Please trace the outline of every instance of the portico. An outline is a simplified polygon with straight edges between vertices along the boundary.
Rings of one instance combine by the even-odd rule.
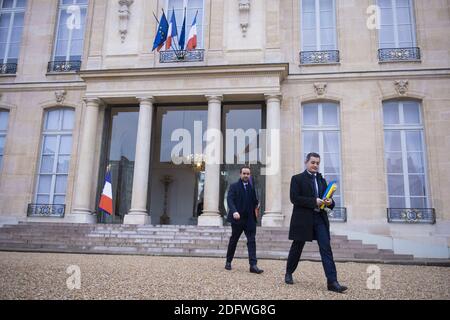
[[[212,132],[220,132],[222,123],[222,107],[230,101],[236,102],[263,101],[266,107],[267,145],[271,151],[264,154],[266,164],[277,165],[276,170],[269,172],[265,179],[265,210],[262,222],[263,226],[282,226],[284,219],[281,206],[281,186],[280,143],[281,83],[287,74],[287,66],[282,64],[273,65],[256,65],[238,66],[234,68],[212,67],[128,70],[84,71],[80,73],[87,86],[80,146],[80,154],[74,194],[74,207],[68,217],[71,221],[83,223],[93,223],[97,220],[95,215],[96,201],[92,195],[99,183],[95,168],[101,168],[98,163],[100,149],[96,142],[101,140],[98,136],[102,130],[97,130],[99,126],[104,124],[105,119],[101,119],[102,110],[114,105],[139,104],[139,109],[131,202],[131,208],[124,218],[123,224],[159,224],[159,217],[153,216],[150,207],[149,186],[153,150],[151,146],[152,136],[155,135],[154,116],[159,105],[199,103],[207,105],[207,121],[206,150],[210,148],[221,151],[215,159],[220,161],[206,161],[204,172],[203,212],[198,218],[198,226],[222,226],[223,220],[220,210],[221,164],[223,157],[223,141],[211,136]]]

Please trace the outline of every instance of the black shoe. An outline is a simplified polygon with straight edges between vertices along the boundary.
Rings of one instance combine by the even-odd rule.
[[[259,274],[263,273],[263,270],[258,268],[255,264],[254,266],[250,266],[250,272],[253,273]]]
[[[285,276],[285,283],[291,285],[293,285],[294,284],[293,277],[291,273],[286,273]]]
[[[342,293],[348,289],[346,286],[341,286],[336,280],[335,282],[329,283],[328,284],[328,290],[331,291],[339,293]]]
[[[226,262],[225,269],[228,270],[232,270],[231,262]]]

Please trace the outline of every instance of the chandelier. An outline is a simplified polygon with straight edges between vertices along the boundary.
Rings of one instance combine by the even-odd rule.
[[[195,172],[201,172],[205,170],[205,166],[206,158],[204,154],[191,154],[186,157],[186,162],[184,163],[190,164],[192,168]]]

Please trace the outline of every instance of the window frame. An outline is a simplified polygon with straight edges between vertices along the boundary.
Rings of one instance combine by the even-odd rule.
[[[67,47],[65,55],[65,60],[56,60],[56,53],[58,45],[59,38],[58,37],[60,29],[60,24],[62,12],[72,5],[78,5],[82,8],[86,8],[86,14],[84,24],[84,31],[81,51],[80,60],[81,61],[83,57],[84,45],[85,45],[88,13],[89,5],[89,1],[85,4],[73,3],[78,0],[72,0],[72,4],[62,4],[62,0],[58,0],[56,25],[54,39],[54,43],[53,47],[51,60],[53,61],[64,62],[73,61],[70,59],[71,55],[71,50],[72,42],[73,30],[69,30],[69,35]]]
[[[4,0],[0,0],[0,16],[6,13],[11,13],[8,29],[7,40],[6,39],[5,51],[1,59],[1,63],[4,64],[11,63],[8,62],[11,45],[11,41],[13,32],[14,22],[16,14],[20,13],[24,13],[24,20],[25,18],[25,14],[28,3],[28,0],[26,2],[25,7],[16,7],[18,0],[13,0],[13,8],[3,8],[3,4]],[[25,24],[25,20],[22,26],[22,33],[20,36],[20,44],[22,43],[23,31]],[[20,54],[20,48],[19,50],[16,64],[18,62]]]
[[[198,44],[196,50],[204,50],[205,48],[204,38],[205,22],[204,24],[205,17],[205,0],[201,0],[202,2],[202,10],[201,8],[202,16],[202,24],[199,24],[197,19],[197,42]],[[165,3],[165,8],[167,16],[167,19],[170,25],[170,21],[172,12],[172,8],[169,7],[169,1],[171,0],[166,0]],[[186,20],[186,37],[185,42],[187,45],[187,42],[191,25],[192,25],[192,21],[190,21]],[[189,0],[182,0],[183,2],[183,7],[184,9],[184,4],[186,1],[187,5],[186,7],[188,11],[189,9]],[[199,32],[198,33],[199,28],[201,32],[202,37],[201,38],[198,36]],[[177,28],[177,32],[181,32],[181,28],[179,29],[178,30],[178,25]],[[177,38],[177,42],[179,40],[178,38],[179,34],[178,34]],[[165,47],[164,47],[162,51],[165,51]],[[177,24],[180,22],[177,19]],[[171,49],[167,50],[170,51]],[[200,14],[200,9],[199,12]]]
[[[390,198],[405,198],[405,208],[412,208],[411,203],[411,198],[425,198],[425,208],[431,208],[431,201],[429,183],[427,155],[427,147],[425,137],[425,132],[423,115],[422,104],[421,102],[411,99],[407,100],[401,99],[403,100],[391,100],[383,101],[382,107],[383,115],[383,124],[384,162],[386,182],[387,200],[388,208],[390,208]],[[416,173],[409,173],[408,157],[407,159],[408,152],[406,144],[406,132],[420,131],[422,147],[421,153],[422,153],[424,184],[426,194],[423,196],[411,196],[410,191],[410,186],[409,175],[423,175]],[[404,191],[402,196],[394,195],[390,194],[388,181],[389,175],[401,175],[399,174],[393,174],[388,172],[387,163],[387,153],[385,141],[385,136],[386,132],[400,132],[400,143],[402,159],[402,167],[403,185]],[[406,102],[413,102],[418,104],[420,124],[406,124],[404,121],[404,115],[403,104]],[[384,108],[386,103],[396,102],[399,114],[399,124],[385,124],[384,117]]]
[[[301,135],[302,133],[301,142],[301,158],[303,163],[306,154],[313,151],[312,150],[306,151],[304,142],[305,132],[317,132],[318,136],[319,150],[316,151],[321,155],[321,159],[319,171],[323,174],[325,179],[328,174],[325,170],[325,166],[324,137],[324,132],[333,132],[337,133],[339,146],[338,145],[339,155],[338,159],[339,163],[339,172],[329,175],[338,175],[339,177],[338,185],[340,189],[339,195],[340,201],[340,207],[345,207],[344,202],[344,187],[342,171],[342,132],[340,114],[341,107],[339,102],[333,101],[314,101],[312,102],[306,102],[301,104]],[[323,104],[328,103],[335,105],[337,109],[337,125],[323,125]],[[304,107],[309,105],[317,105],[318,119],[318,125],[305,125],[304,120]]]
[[[42,205],[54,205],[54,199],[58,196],[65,196],[65,205],[67,200],[67,184],[70,171],[70,163],[72,159],[73,143],[73,137],[75,122],[75,109],[70,107],[63,107],[61,108],[53,108],[45,110],[43,126],[42,125],[39,157],[37,169],[38,169],[34,196],[33,198],[35,204],[39,204],[38,199],[39,196],[48,196],[48,202]],[[56,137],[55,152],[52,156],[54,157],[51,173],[41,173],[43,161],[43,157],[48,155],[44,153],[45,137]],[[45,128],[48,120],[48,114],[53,111],[59,111],[58,129],[54,130],[48,130]],[[51,176],[50,193],[39,193],[39,187],[41,176]],[[61,156],[69,156],[69,167],[66,173],[57,173],[58,161]],[[63,130],[64,120],[64,112],[65,110],[73,111],[73,122],[71,130]],[[64,194],[55,192],[56,186],[56,181],[58,176],[66,176],[67,179],[66,184],[66,189]],[[68,137],[72,137],[72,141],[70,149],[70,154],[62,153],[60,151],[62,137]]]
[[[334,29],[334,49],[322,49],[321,36],[320,4],[320,0],[315,0],[315,34],[316,46],[315,50],[305,50],[304,43],[303,15],[303,1],[305,0],[300,0],[300,43],[301,51],[328,51],[339,50],[338,46],[337,17],[337,11],[336,0],[332,0],[333,19]]]
[[[397,0],[388,0],[391,2],[391,6],[393,18],[393,23],[392,25],[394,29],[394,47],[386,47],[382,46],[381,39],[381,34],[382,26],[381,22],[382,16],[380,16],[380,26],[378,44],[380,49],[398,49],[405,48],[400,46],[399,37],[399,28],[397,12]],[[416,24],[415,9],[415,5],[414,0],[407,0],[409,5],[409,9],[411,20],[412,43],[411,47],[417,47],[417,33]],[[377,5],[379,6],[379,0],[376,1]],[[381,15],[381,9],[380,12]]]

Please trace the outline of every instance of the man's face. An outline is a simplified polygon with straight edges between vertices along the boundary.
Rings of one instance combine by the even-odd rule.
[[[314,173],[318,173],[320,165],[320,158],[315,157],[311,157],[310,160],[305,163],[306,164],[306,168],[309,172]]]
[[[251,171],[250,173],[250,169],[243,169],[240,174],[241,180],[245,182],[248,182],[250,177]]]

